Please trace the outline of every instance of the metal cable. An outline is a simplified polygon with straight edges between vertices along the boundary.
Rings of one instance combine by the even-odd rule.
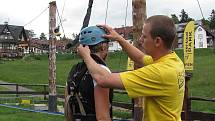
[[[197,0],[201,13],[203,19],[205,19],[203,13],[202,9],[200,5],[199,0]]]
[[[23,25],[25,26],[31,23],[43,14],[49,7],[46,8],[39,14],[27,23]]]

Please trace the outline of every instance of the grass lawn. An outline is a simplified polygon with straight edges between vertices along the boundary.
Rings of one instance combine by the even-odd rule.
[[[215,49],[195,49],[194,62],[194,67],[193,76],[189,82],[189,95],[194,96],[203,97],[211,99],[214,99],[215,97],[215,80],[214,76],[215,68]],[[192,110],[197,111],[210,112],[215,113],[215,103],[210,102],[196,101],[192,101]],[[180,57],[183,57],[182,50],[177,51],[177,52]]]
[[[0,80],[4,80],[8,82],[17,83],[39,84],[47,84],[48,82],[48,60],[47,55],[39,55],[37,56],[33,56],[25,57],[24,59],[11,61],[2,61],[1,59],[0,68]],[[65,55],[57,55],[56,66],[56,77],[56,81],[57,85],[65,85],[66,80],[69,72],[72,66],[73,65],[80,61],[81,61],[79,57],[80,56],[68,54],[63,54]],[[119,53],[113,53],[109,56],[107,65],[109,66],[112,71],[120,71],[125,69],[125,67],[127,60],[127,56],[121,52],[117,52]]]
[[[0,86],[0,91],[3,90],[5,91],[8,90],[8,89],[2,86]]]
[[[51,115],[42,113],[38,113],[25,111],[20,110],[11,108],[3,107],[0,106],[0,120],[3,121],[65,121],[65,120],[64,116],[59,115],[55,116],[57,115]]]
[[[39,84],[48,84],[48,60],[47,55],[39,55],[26,57],[24,59],[11,61],[6,61],[0,60],[0,80],[4,80],[8,82],[18,83]],[[196,49],[195,52],[194,67],[193,76],[189,82],[189,91],[191,96],[197,96],[211,98],[215,98],[215,90],[214,92],[215,80],[214,76],[215,68],[215,49]],[[72,65],[73,65],[79,61],[81,61],[77,55],[66,54],[62,55],[57,55],[57,62],[56,60],[57,68],[56,72],[57,74],[57,79],[56,83],[59,85],[65,85],[66,78],[69,71]],[[110,67],[111,71],[120,71],[125,70],[127,61],[127,56],[122,52],[118,52],[116,53],[112,53],[108,56],[107,61],[108,66]],[[215,113],[215,103],[211,104],[199,102],[192,102],[192,109],[194,110],[211,112]],[[113,100],[122,100],[128,103],[130,99],[127,96],[115,95]],[[177,50],[179,57],[183,59],[183,50]]]

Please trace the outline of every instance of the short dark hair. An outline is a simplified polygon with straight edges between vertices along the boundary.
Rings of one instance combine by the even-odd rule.
[[[168,17],[163,15],[154,15],[156,16],[152,16],[148,18],[145,22],[145,23],[149,23],[151,27],[150,33],[153,39],[156,37],[160,37],[163,41],[166,48],[171,49],[173,42],[176,36],[176,28],[174,23],[171,18]]]

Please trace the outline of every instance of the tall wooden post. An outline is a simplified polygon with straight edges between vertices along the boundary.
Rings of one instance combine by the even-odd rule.
[[[146,19],[146,0],[132,0],[132,8],[133,24],[133,35],[134,45],[138,48],[143,51],[140,47],[138,43],[139,38],[141,37],[144,20]],[[144,116],[143,108],[144,104],[144,98],[137,98],[133,100],[134,102],[134,106],[133,115],[134,121],[142,121],[142,119]],[[134,62],[134,68],[137,68],[137,66]]]
[[[192,73],[188,72],[186,72],[185,79],[185,87],[184,100],[183,104],[184,116],[184,120],[186,121],[190,121],[191,119],[190,113],[191,111],[191,100],[189,98],[189,92],[188,88],[189,90],[188,86],[189,88],[188,83],[189,82],[192,76]]]
[[[57,104],[56,87],[56,44],[55,46],[56,39],[53,31],[56,26],[56,1],[53,1],[49,3],[49,56],[48,54],[49,60],[49,91],[48,110],[51,112],[56,112],[57,110]]]

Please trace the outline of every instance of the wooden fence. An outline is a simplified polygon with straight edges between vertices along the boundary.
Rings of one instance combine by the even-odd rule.
[[[10,86],[15,88],[15,90],[8,90],[6,91],[2,90],[0,91],[0,95],[3,94],[11,94],[16,95],[17,98],[20,95],[28,94],[31,95],[40,95],[44,97],[44,100],[47,100],[47,97],[49,93],[48,90],[49,85],[47,84],[0,84],[1,87],[1,85],[4,86]],[[113,106],[114,106],[127,109],[130,110],[132,110],[132,103],[128,104],[130,103],[118,102],[113,101]],[[58,92],[62,92],[60,93],[58,93],[57,96],[59,98],[64,98],[64,94],[63,91],[65,88],[65,86],[58,85],[55,87],[59,90],[61,89],[61,91],[56,91]],[[23,90],[22,87],[40,87],[40,91],[28,90]],[[115,90],[114,89],[114,93],[124,94],[128,94],[125,91]]]
[[[15,86],[15,90],[11,90],[3,91],[5,90],[0,90],[0,95],[3,94],[15,94],[17,97],[24,94],[36,95],[40,95],[44,97],[44,100],[47,100],[48,93],[49,95],[48,88],[49,86],[46,84],[0,84],[0,86]],[[191,105],[192,101],[198,101],[211,102],[215,102],[215,99],[211,99],[196,97],[187,97],[189,98],[185,98],[185,102],[186,102],[184,106],[186,110],[183,111],[181,115],[182,119],[183,120],[188,121],[192,121],[196,120],[201,121],[215,121],[215,114],[211,113],[207,113],[201,112],[191,111]],[[130,110],[133,110],[133,106],[132,103],[117,102],[113,102],[113,106],[122,108]],[[21,87],[31,87],[30,86],[43,88],[39,91],[29,90],[20,90]],[[124,94],[128,94],[124,91],[118,90],[114,90],[114,93]],[[61,86],[57,85],[57,89],[59,89],[64,90],[65,86]],[[63,92],[61,91],[63,93],[57,95],[58,98],[64,98]]]

